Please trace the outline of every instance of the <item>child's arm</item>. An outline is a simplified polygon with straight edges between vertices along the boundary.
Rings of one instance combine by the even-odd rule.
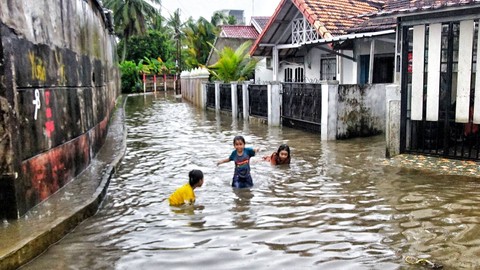
[[[221,160],[217,162],[217,166],[219,166],[221,164],[229,162],[231,160],[228,158]]]
[[[253,149],[255,153],[261,152],[259,151],[262,150],[258,147]]]

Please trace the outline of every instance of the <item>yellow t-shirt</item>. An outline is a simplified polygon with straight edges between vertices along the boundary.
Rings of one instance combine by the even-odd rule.
[[[189,183],[186,184],[179,188],[169,197],[169,201],[170,205],[175,206],[185,204],[193,204],[195,201],[195,195],[192,187],[191,187]]]

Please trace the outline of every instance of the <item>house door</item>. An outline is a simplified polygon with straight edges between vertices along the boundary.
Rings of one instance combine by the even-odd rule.
[[[403,49],[401,132],[400,150],[405,153],[424,154],[459,159],[480,160],[479,150],[480,134],[479,130],[480,118],[480,78],[476,75],[478,48],[478,20],[420,25],[410,27],[403,27]]]

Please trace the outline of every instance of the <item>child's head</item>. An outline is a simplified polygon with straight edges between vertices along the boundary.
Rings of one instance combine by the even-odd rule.
[[[233,144],[235,149],[238,150],[242,149],[243,150],[245,146],[245,140],[243,136],[235,136],[233,140]]]
[[[203,184],[203,180],[204,176],[202,171],[200,170],[191,170],[189,173],[189,183],[191,187],[201,187]]]
[[[277,164],[289,164],[290,162],[290,149],[288,145],[287,144],[283,144],[281,145],[280,145],[277,151]]]

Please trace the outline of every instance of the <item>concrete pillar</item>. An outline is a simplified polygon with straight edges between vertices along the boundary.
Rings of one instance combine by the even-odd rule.
[[[244,82],[242,86],[242,92],[243,110],[243,116],[245,120],[248,120],[249,118],[249,96],[248,87],[250,83],[251,82]]]
[[[400,118],[401,110],[401,100],[400,85],[393,84],[386,86],[386,157],[389,158],[394,156],[400,154],[400,136],[401,116]]]
[[[198,82],[195,91],[194,96],[196,97],[195,100],[197,101],[196,105],[202,108],[206,108],[206,83],[208,83],[209,75],[209,73],[207,69],[202,68],[197,71],[197,77],[196,81]]]
[[[220,110],[220,85],[221,81],[215,81],[215,108],[216,112],[219,112]]]
[[[338,103],[338,81],[329,81],[322,85],[322,98],[321,133],[321,140],[336,140],[337,130],[337,119],[338,115],[337,111]]]
[[[201,84],[200,100],[200,104],[199,106],[203,109],[207,108],[206,107],[207,99],[207,85],[208,81],[202,81]]]
[[[272,72],[273,70],[272,77],[273,81],[278,81],[279,62],[279,54],[278,49],[276,46],[272,48],[272,57],[273,67]]]
[[[188,99],[188,87],[190,79],[190,72],[188,71],[182,71],[181,76],[180,82],[182,90],[183,89],[185,90],[181,92],[183,97]]]
[[[280,126],[280,117],[281,113],[280,111],[281,105],[280,84],[277,82],[272,82],[274,83],[268,85],[267,91],[268,95],[268,124],[272,126]]]
[[[235,81],[236,82],[231,82],[231,94],[232,112],[232,117],[233,119],[237,119],[238,117],[238,106],[237,87],[237,82]]]

